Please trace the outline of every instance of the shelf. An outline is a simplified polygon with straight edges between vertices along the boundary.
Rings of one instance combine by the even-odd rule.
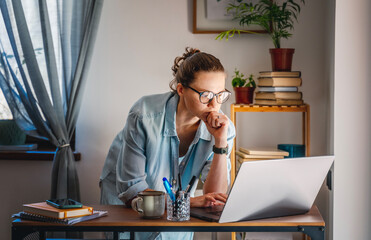
[[[309,107],[310,106],[306,104],[295,106],[272,106],[256,105],[250,104],[252,105],[240,104],[232,104],[233,108],[234,108],[234,112],[307,112]]]
[[[231,104],[231,119],[237,130],[236,121],[236,113],[241,112],[262,112],[260,113],[269,112],[293,112],[302,113],[302,141],[306,148],[306,156],[310,156],[310,105],[306,104],[295,106],[271,106],[257,105],[249,104],[251,105],[243,104]],[[233,184],[236,174],[236,154],[235,156],[236,148],[236,144],[237,134],[234,140],[234,145],[232,149],[231,156],[231,183]]]

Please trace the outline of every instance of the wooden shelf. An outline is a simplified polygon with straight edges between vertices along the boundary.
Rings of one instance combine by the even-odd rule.
[[[306,156],[310,156],[310,105],[306,104],[295,106],[271,106],[257,105],[249,104],[251,105],[239,104],[231,104],[231,116],[230,118],[237,130],[236,121],[236,112],[258,112],[262,113],[267,112],[283,112],[281,113],[290,112],[295,112],[302,113],[302,141],[306,148]],[[233,184],[234,180],[236,176],[236,154],[235,156],[236,148],[236,144],[237,134],[234,140],[234,145],[232,149],[231,156],[231,183]]]

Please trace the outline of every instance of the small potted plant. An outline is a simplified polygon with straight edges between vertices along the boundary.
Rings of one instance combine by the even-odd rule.
[[[239,72],[236,68],[234,72],[235,74],[232,80],[232,85],[234,89],[235,93],[236,101],[237,104],[252,104],[253,102],[254,90],[255,92],[256,85],[253,74],[250,74],[249,78],[244,78],[244,74]]]
[[[14,119],[12,119],[12,115],[9,109],[5,104],[6,103],[1,101],[3,99],[0,99],[0,141],[0,145],[17,145],[24,144],[26,136],[26,135],[18,126]]]
[[[259,25],[268,33],[272,40],[275,48],[270,49],[270,51],[272,62],[272,71],[291,71],[292,60],[295,49],[291,48],[281,48],[281,38],[287,39],[293,35],[288,31],[294,29],[294,21],[297,21],[297,18],[301,10],[299,3],[305,4],[305,0],[284,0],[277,3],[276,0],[259,0],[255,5],[251,2],[246,3],[241,0],[237,0],[237,3],[231,3],[227,9],[227,12],[233,12],[235,20],[239,20],[239,24],[242,26],[255,25]],[[256,32],[234,29],[220,33],[216,38],[220,40],[224,38],[228,40],[229,37],[233,37],[237,31],[238,35],[241,32],[254,33]]]

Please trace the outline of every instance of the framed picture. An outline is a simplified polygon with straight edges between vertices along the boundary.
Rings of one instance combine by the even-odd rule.
[[[226,8],[231,1],[233,2],[233,0],[223,0],[219,1],[215,0],[193,0],[193,33],[195,34],[218,33],[229,30],[234,28],[239,29],[262,33],[267,33],[260,26],[254,25],[246,27],[247,26],[240,26],[238,20],[233,20],[233,16],[227,14]]]

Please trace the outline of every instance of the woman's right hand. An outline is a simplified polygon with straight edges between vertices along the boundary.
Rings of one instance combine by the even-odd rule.
[[[207,194],[200,196],[192,198],[190,203],[191,207],[209,207],[219,205],[224,205],[227,199],[228,195],[227,195],[223,193],[207,193]]]

